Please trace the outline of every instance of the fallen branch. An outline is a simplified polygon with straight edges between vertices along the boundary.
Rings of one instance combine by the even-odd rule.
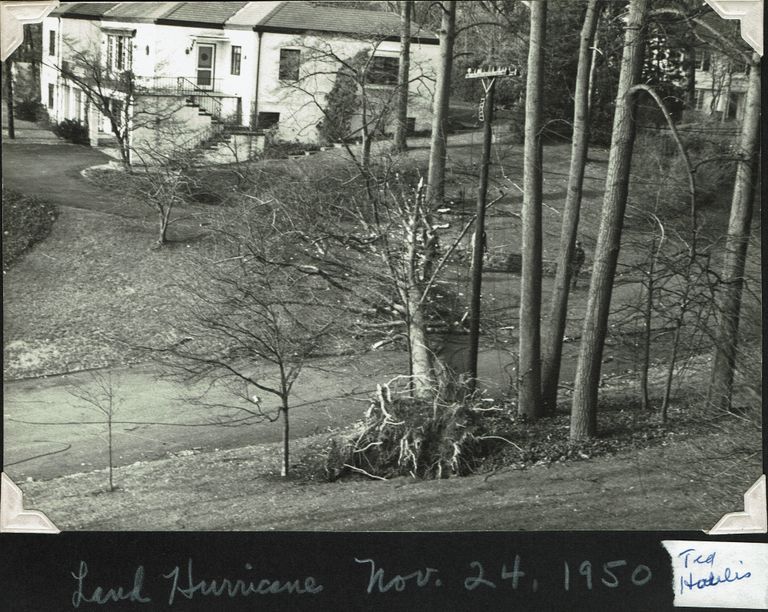
[[[490,435],[489,436],[485,436],[477,437],[476,439],[480,440],[491,439],[498,439],[503,441],[513,446],[519,450],[521,452],[523,452],[523,449],[516,444],[500,436]]]
[[[345,463],[343,466],[357,472],[361,473],[369,478],[383,481],[387,481],[387,479],[383,477],[377,476],[369,473],[364,470],[350,465]]]

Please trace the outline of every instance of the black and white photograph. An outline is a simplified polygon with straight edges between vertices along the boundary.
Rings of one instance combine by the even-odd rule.
[[[23,25],[23,41],[2,61],[3,474],[19,488],[25,508],[40,512],[60,531],[389,532],[707,530],[729,512],[743,510],[743,494],[763,475],[760,152],[761,54],[743,36],[743,25],[700,0],[450,0],[310,1],[224,2],[59,2],[40,22]]]

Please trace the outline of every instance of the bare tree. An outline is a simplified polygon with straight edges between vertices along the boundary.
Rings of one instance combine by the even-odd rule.
[[[582,335],[572,403],[570,437],[575,440],[595,436],[597,427],[597,400],[602,358],[612,291],[618,257],[629,183],[629,174],[635,133],[634,102],[629,90],[639,81],[643,59],[643,29],[648,8],[648,0],[631,0],[626,25],[624,48],[617,94],[601,221],[594,257],[594,262]]]
[[[563,213],[555,279],[550,308],[550,325],[545,348],[542,369],[542,402],[545,411],[554,411],[557,401],[560,365],[571,281],[572,263],[579,222],[583,183],[589,140],[589,114],[590,80],[593,52],[590,48],[593,44],[599,16],[598,0],[589,0],[580,37],[579,57],[574,95],[574,116],[569,177]]]
[[[542,116],[543,64],[547,2],[531,2],[530,7],[530,27],[526,93],[522,227],[522,262],[519,335],[518,406],[519,413],[535,419],[542,415],[541,390],[540,322],[541,308],[542,258],[542,144],[541,140]]]
[[[752,54],[746,105],[738,147],[739,162],[733,193],[721,278],[722,286],[718,302],[719,318],[709,392],[709,402],[724,410],[730,410],[736,358],[746,255],[750,234],[757,178],[760,124],[760,56]]]
[[[400,152],[407,150],[407,127],[408,99],[410,58],[411,18],[413,0],[400,0],[400,6],[401,20],[400,41],[401,46],[398,73],[398,88],[397,115],[393,143],[393,150]]]
[[[90,375],[91,385],[75,384],[67,391],[70,395],[80,401],[89,408],[103,415],[107,429],[108,467],[108,480],[110,493],[115,490],[113,475],[114,464],[113,425],[114,418],[123,400],[116,391],[116,384],[111,373],[94,372]]]
[[[163,247],[168,241],[168,231],[171,225],[187,219],[190,215],[180,216],[174,214],[179,207],[192,201],[193,195],[199,185],[199,180],[194,170],[195,163],[199,161],[199,151],[182,148],[152,149],[145,147],[134,148],[134,155],[142,162],[140,171],[134,173],[133,178],[128,184],[126,196],[132,205],[141,204],[156,214],[158,223],[156,247]]]
[[[428,180],[426,198],[430,206],[436,205],[441,206],[444,199],[445,170],[447,150],[447,128],[453,55],[456,27],[456,0],[445,0],[437,3],[442,15],[441,27],[439,32],[440,42],[440,63],[435,91],[431,141],[428,172]]]
[[[281,476],[288,476],[290,464],[290,421],[291,395],[294,385],[307,361],[322,350],[335,325],[335,319],[314,295],[314,289],[304,276],[289,268],[265,265],[262,258],[234,256],[214,263],[193,267],[180,284],[184,316],[169,323],[174,341],[145,348],[151,356],[166,368],[169,375],[185,382],[204,382],[203,391],[184,399],[207,408],[228,412],[237,411],[246,413],[253,421],[282,422]],[[261,393],[276,397],[280,403],[274,408],[267,407]],[[234,243],[235,250],[248,250],[248,245],[263,254],[261,246]],[[220,417],[224,423],[231,419],[228,414]]]

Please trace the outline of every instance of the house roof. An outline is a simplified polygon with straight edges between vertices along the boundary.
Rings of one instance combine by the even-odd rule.
[[[64,2],[50,15],[61,17],[137,22],[210,27],[252,28],[257,31],[297,33],[311,31],[368,36],[399,37],[400,19],[398,15],[388,12],[345,8],[336,6],[318,5],[303,1],[288,1],[238,2]],[[423,29],[414,33],[414,38],[422,42],[436,44],[438,40],[434,34]]]
[[[179,22],[193,24],[201,24],[222,26],[233,16],[239,11],[246,6],[250,2],[236,2],[229,1],[225,2],[181,2],[175,7],[164,15],[157,22]]]
[[[398,15],[386,12],[313,5],[307,2],[299,1],[284,2],[259,22],[255,28],[264,30],[317,31],[374,35],[397,36],[400,26],[400,19]]]
[[[110,9],[114,7],[116,3],[110,2],[89,2],[83,3],[63,2],[49,14],[52,16],[65,16],[70,17],[74,16],[91,17],[100,17]]]
[[[122,2],[113,4],[115,5],[104,16],[108,18],[121,18],[127,21],[132,20],[141,19],[152,21],[163,16],[177,7],[182,2]]]

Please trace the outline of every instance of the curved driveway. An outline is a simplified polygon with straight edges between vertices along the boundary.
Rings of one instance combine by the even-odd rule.
[[[58,205],[97,211],[129,217],[143,217],[148,213],[143,208],[127,209],[111,196],[85,180],[80,172],[89,167],[108,163],[112,158],[92,148],[64,143],[49,144],[9,143],[6,140],[3,144],[2,157],[3,183],[8,188],[20,191],[28,195],[40,197]]]

